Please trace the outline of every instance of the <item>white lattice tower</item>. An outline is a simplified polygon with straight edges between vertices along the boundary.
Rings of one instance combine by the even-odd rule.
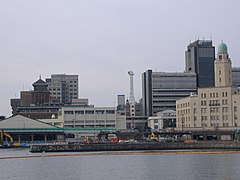
[[[133,71],[128,71],[128,73],[130,76],[130,90],[129,103],[131,104],[135,103],[134,90],[133,79],[133,75],[134,75]]]

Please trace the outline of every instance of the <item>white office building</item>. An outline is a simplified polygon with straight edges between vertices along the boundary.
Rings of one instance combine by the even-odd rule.
[[[72,128],[105,128],[122,129],[126,129],[126,115],[124,114],[118,114],[115,107],[96,107],[90,106],[86,107],[82,106],[64,106],[59,113],[59,118],[63,120],[61,121],[64,122],[64,127],[67,128],[67,127]]]

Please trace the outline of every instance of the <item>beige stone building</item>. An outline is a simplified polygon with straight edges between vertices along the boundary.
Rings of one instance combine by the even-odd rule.
[[[181,99],[176,102],[176,125],[177,129],[182,130],[191,130],[224,129],[228,130],[240,128],[240,89],[232,86],[232,72],[231,70],[232,64],[228,53],[226,44],[222,42],[218,47],[217,57],[215,61],[215,87],[211,88],[199,88],[197,94],[194,94],[189,97]]]

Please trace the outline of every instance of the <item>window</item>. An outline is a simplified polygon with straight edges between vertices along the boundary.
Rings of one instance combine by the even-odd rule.
[[[94,110],[87,110],[86,109],[85,114],[94,114]]]
[[[106,110],[106,114],[115,114],[115,110]]]
[[[94,123],[94,120],[86,120],[85,123]]]
[[[207,112],[207,108],[201,108],[201,113],[206,113]]]
[[[228,115],[223,115],[223,120],[228,120]]]
[[[96,120],[96,123],[105,123],[105,120]]]
[[[223,107],[223,112],[228,112],[228,107]]]
[[[110,127],[115,128],[115,125],[113,124],[109,124],[107,125],[106,126],[106,127]]]
[[[64,114],[74,114],[73,111],[64,111]]]
[[[237,108],[238,107],[234,106],[234,112],[237,112]]]
[[[115,120],[106,120],[106,123],[115,123]]]
[[[76,120],[75,123],[84,123],[84,120]]]
[[[84,111],[75,111],[75,114],[84,114]]]
[[[95,110],[96,114],[104,114],[104,110],[96,110],[96,112]]]
[[[223,105],[227,105],[228,103],[227,99],[223,99],[222,102]]]

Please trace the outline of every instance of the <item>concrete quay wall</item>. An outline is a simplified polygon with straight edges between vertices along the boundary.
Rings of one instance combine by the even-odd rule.
[[[207,142],[194,142],[190,143],[178,142],[170,142],[172,143],[160,142],[128,143],[110,143],[88,144],[79,144],[57,145],[34,145],[30,148],[30,152],[73,152],[100,151],[124,151],[145,150],[177,150],[198,149],[225,149],[240,150],[240,144],[239,142],[231,141],[211,141]]]

